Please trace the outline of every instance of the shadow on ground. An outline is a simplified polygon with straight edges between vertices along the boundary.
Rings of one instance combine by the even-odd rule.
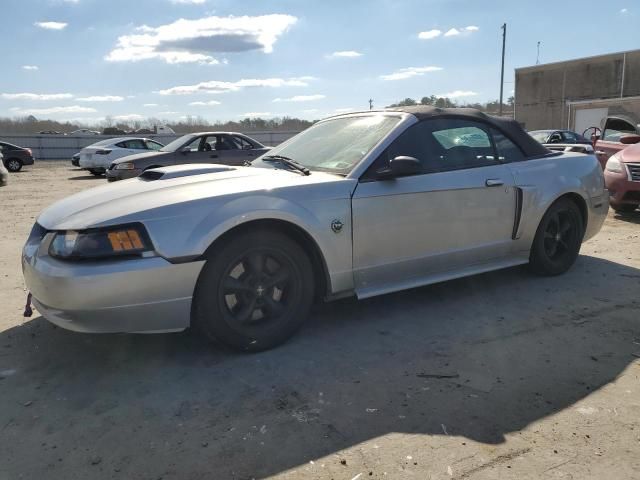
[[[72,176],[74,177],[69,177],[69,180],[96,180],[96,181],[100,180],[104,181],[105,180],[105,176],[103,175],[99,175],[99,176],[91,174],[84,175],[80,174],[82,175]],[[82,173],[78,169],[77,173]],[[76,171],[73,172],[76,173]]]
[[[636,209],[634,212],[620,213],[616,213],[614,218],[617,220],[635,224],[640,224],[640,210]]]
[[[275,350],[255,355],[234,354],[210,345],[194,333],[167,335],[85,335],[62,331],[37,318],[0,334],[0,369],[5,377],[0,383],[0,457],[10,459],[3,467],[11,479],[25,473],[25,478],[93,478],[118,472],[121,478],[256,478],[272,475],[391,432],[431,435],[456,435],[491,444],[504,442],[504,435],[566,408],[612,381],[632,362],[633,339],[638,337],[637,312],[637,298],[640,270],[591,257],[583,257],[569,274],[553,278],[535,278],[519,268],[361,301],[347,300],[317,307],[309,324],[291,342]]]

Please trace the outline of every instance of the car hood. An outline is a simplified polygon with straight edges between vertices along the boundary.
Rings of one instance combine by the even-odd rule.
[[[640,163],[640,143],[637,144],[629,145],[618,153],[617,157],[624,163]]]
[[[130,162],[135,160],[148,158],[153,156],[158,157],[172,154],[174,152],[151,151],[141,153],[129,155],[126,156],[113,161],[112,163],[117,164],[125,162]]]
[[[190,215],[190,207],[186,205],[206,202],[212,208],[241,197],[256,196],[256,210],[261,207],[259,197],[264,196],[284,198],[290,193],[309,201],[320,198],[348,198],[355,187],[355,181],[339,176],[316,171],[307,177],[291,170],[250,167],[234,167],[210,164],[195,164],[166,167],[150,170],[139,177],[89,189],[56,202],[41,213],[37,220],[40,225],[49,230],[83,229],[132,222],[143,222],[161,217]]]

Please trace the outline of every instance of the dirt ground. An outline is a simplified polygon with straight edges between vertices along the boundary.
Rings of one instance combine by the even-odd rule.
[[[361,301],[349,299],[317,307],[307,325],[291,342],[275,350],[255,355],[235,354],[210,345],[192,332],[162,335],[86,335],[56,329],[36,313],[30,320],[22,317],[25,295],[20,266],[20,249],[39,211],[56,199],[105,182],[64,164],[42,164],[10,176],[10,185],[0,190],[0,479],[236,479],[267,478],[342,479],[635,479],[640,478],[640,213],[622,217],[610,214],[602,233],[584,245],[578,262],[568,274],[554,278],[537,278],[517,268]]]

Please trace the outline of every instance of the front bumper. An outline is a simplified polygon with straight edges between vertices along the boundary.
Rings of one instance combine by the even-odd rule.
[[[630,204],[640,205],[640,182],[630,180],[626,172],[620,173],[605,171],[605,184],[610,193],[610,200],[613,205]]]
[[[27,287],[33,295],[34,305],[47,320],[65,329],[81,332],[106,333],[162,332],[183,330],[190,325],[191,302],[197,279],[204,262],[200,261],[180,264],[173,264],[160,257],[103,261],[68,262],[55,259],[47,254],[49,236],[45,236],[44,241],[25,245],[22,258],[23,273]]]
[[[118,170],[114,168],[106,170],[106,176],[108,181],[111,182],[124,179],[133,178],[138,176],[142,173],[142,169],[126,170]]]

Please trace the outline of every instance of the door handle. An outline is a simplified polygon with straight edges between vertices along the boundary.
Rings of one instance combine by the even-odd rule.
[[[501,186],[505,183],[500,179],[488,179],[485,181],[485,185],[488,187],[494,187]]]

